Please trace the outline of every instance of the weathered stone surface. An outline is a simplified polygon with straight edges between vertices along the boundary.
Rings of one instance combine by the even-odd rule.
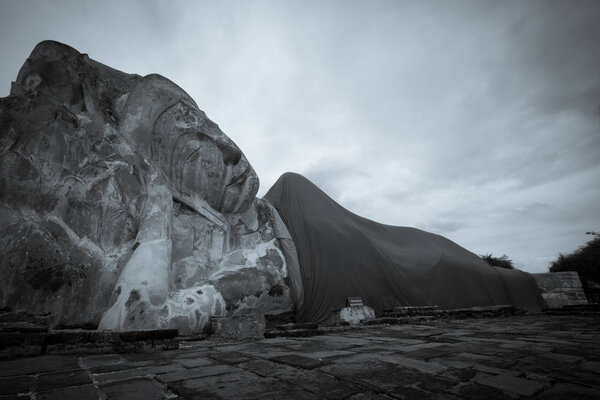
[[[546,386],[545,384],[531,380],[515,377],[511,375],[495,375],[491,376],[485,376],[477,377],[473,380],[477,383],[484,385],[489,386],[522,396],[531,396]]]
[[[176,359],[175,362],[180,365],[184,366],[186,368],[192,368],[210,365],[214,363],[214,361],[212,361],[206,358],[193,358],[189,359]]]
[[[36,399],[41,400],[62,400],[67,399],[90,400],[97,400],[101,398],[97,390],[94,386],[90,385],[86,385],[84,386],[79,386],[63,388],[40,393],[36,394]]]
[[[45,339],[45,333],[30,333],[12,332],[7,333],[0,333],[0,349],[3,351],[10,351],[10,349],[14,347],[16,348],[20,347],[25,348],[32,348],[32,349],[43,346]]]
[[[157,374],[172,373],[183,370],[184,368],[175,364],[173,365],[155,365],[139,368],[135,368],[106,373],[94,374],[94,380],[100,383],[114,382],[118,382],[130,380],[134,378],[151,377]]]
[[[248,361],[249,358],[239,353],[240,352],[220,352],[210,355],[210,358],[218,362],[226,364],[233,365]]]
[[[47,326],[45,326],[31,323],[27,322],[17,322],[13,323],[0,323],[0,332],[4,333],[6,332],[17,333],[41,333],[49,331]]]
[[[22,394],[30,392],[34,381],[34,377],[30,376],[26,376],[22,377],[16,377],[0,378],[0,395],[15,395]]]
[[[0,394],[2,398],[34,398],[38,399],[183,398],[306,399],[321,398],[338,399],[387,398],[410,399],[504,399],[526,398],[553,399],[596,399],[600,394],[598,367],[600,352],[597,337],[599,320],[587,317],[552,317],[537,315],[481,320],[438,320],[431,323],[396,326],[365,327],[312,338],[280,338],[233,344],[224,344],[208,340],[192,344],[190,348],[146,354],[52,357],[46,356],[0,362]],[[407,352],[403,348],[413,345],[429,345]],[[441,349],[433,360],[427,350]],[[85,376],[95,380],[93,386]],[[465,352],[464,346],[470,346],[470,352]],[[503,347],[498,344],[513,344]]]
[[[542,293],[542,296],[550,308],[556,308],[568,305],[588,304],[587,299],[577,272],[573,271],[566,271],[564,272],[557,272],[532,274],[536,282]]]
[[[80,386],[88,384],[92,384],[92,380],[86,371],[80,370],[73,370],[62,372],[45,374],[39,376],[37,381],[36,390],[42,392],[72,386]]]
[[[197,367],[159,375],[157,379],[165,383],[175,382],[185,380],[209,376],[218,375],[236,372],[237,370],[233,367],[221,365],[215,366],[205,366]]]
[[[319,325],[315,323],[287,323],[289,324],[279,325],[276,328],[279,330],[287,331],[291,330],[304,329],[318,329]]]
[[[105,331],[67,330],[51,331],[42,333],[36,328],[31,332],[27,331],[23,332],[0,332],[0,358],[11,358],[47,354],[92,354],[118,352],[123,353],[133,352],[138,353],[154,352],[162,350],[179,348],[178,330],[171,329],[134,331]]]
[[[392,363],[404,368],[409,368],[417,370],[421,372],[430,373],[437,373],[446,370],[446,367],[438,363],[432,362],[426,362],[410,358],[397,355],[385,355],[380,357],[381,360],[387,362]]]
[[[367,306],[363,305],[361,306],[344,307],[340,310],[339,315],[341,320],[348,322],[352,325],[358,325],[362,321],[375,318],[375,313],[373,309]]]
[[[76,357],[58,356],[41,356],[43,357],[27,358],[23,358],[15,360],[2,361],[2,368],[0,368],[0,377],[37,374],[49,371],[71,371],[79,368],[78,361]]]
[[[265,324],[264,315],[260,314],[248,314],[240,316],[223,318],[211,317],[209,324],[206,330],[210,335],[211,339],[222,341],[234,341],[259,340],[264,338],[265,330]]]
[[[505,400],[513,398],[507,395],[500,390],[492,387],[482,385],[472,382],[468,382],[467,384],[461,385],[455,389],[455,393],[462,399],[473,400],[485,399],[494,400]]]
[[[234,373],[209,376],[187,380],[178,383],[175,390],[187,398],[191,398],[190,395],[196,393],[197,398],[213,398],[224,399],[241,398],[245,399],[268,398],[284,398],[286,391],[290,389],[290,386],[272,378],[257,379],[255,375],[244,371],[237,371]],[[201,393],[201,397],[197,395]]]
[[[121,356],[114,354],[108,354],[104,355],[94,355],[81,357],[82,364],[87,368],[94,368],[102,366],[112,365],[123,364],[123,359]]]
[[[147,379],[137,379],[126,382],[121,382],[108,384],[101,387],[102,392],[106,393],[106,399],[131,399],[135,398],[149,400],[161,400],[170,398],[161,387],[151,380]]]
[[[322,360],[295,354],[291,354],[289,355],[283,355],[269,358],[270,360],[306,369],[313,369],[317,367],[321,366],[326,363]]]
[[[89,325],[107,329],[140,329],[175,328],[181,332],[201,330],[211,315],[229,316],[255,312],[282,312],[292,310],[291,290],[286,283],[288,254],[284,256],[274,230],[274,209],[255,197],[259,179],[240,149],[202,112],[188,94],[168,79],[152,74],[144,77],[116,71],[61,43],[46,40],[37,45],[21,69],[8,97],[0,99],[0,290],[0,306],[47,316],[49,325]]]
[[[564,384],[560,383],[536,397],[541,400],[560,400],[564,399],[585,400],[596,400],[600,394],[600,390],[588,387],[571,384]]]

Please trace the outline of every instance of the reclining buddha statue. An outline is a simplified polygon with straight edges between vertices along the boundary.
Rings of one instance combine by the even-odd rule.
[[[359,296],[377,312],[398,305],[436,305],[448,308],[510,304],[529,309],[539,309],[543,304],[534,281],[526,272],[493,268],[474,254],[443,237],[412,228],[382,225],[350,213],[300,175],[287,173],[281,177],[262,200],[256,197],[260,181],[243,153],[197,105],[185,91],[163,76],[126,74],[99,63],[61,42],[45,41],[37,45],[21,69],[8,97],[0,101],[0,306],[48,315],[52,324],[87,324],[111,330],[176,328],[184,332],[201,330],[211,316],[234,316],[249,313],[273,314],[294,311],[298,322],[321,322],[335,309],[343,307],[347,296]]]

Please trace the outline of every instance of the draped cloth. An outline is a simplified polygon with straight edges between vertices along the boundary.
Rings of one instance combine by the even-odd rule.
[[[301,273],[295,245],[291,235],[288,230],[285,224],[282,220],[277,211],[270,203],[266,202],[271,216],[271,219],[275,236],[279,241],[286,263],[287,275],[289,282],[289,284],[296,309],[303,307],[304,299],[304,293]]]
[[[288,229],[295,245],[302,284],[295,287],[303,292],[296,295],[304,301],[297,305],[297,322],[320,322],[328,318],[332,311],[344,307],[347,297],[359,297],[378,314],[395,306],[416,306],[435,305],[445,309],[500,305],[512,305],[529,310],[540,310],[544,305],[538,288],[532,276],[526,272],[493,267],[474,254],[442,236],[413,228],[385,225],[361,217],[346,210],[308,180],[299,174],[285,173],[264,196],[275,208]]]

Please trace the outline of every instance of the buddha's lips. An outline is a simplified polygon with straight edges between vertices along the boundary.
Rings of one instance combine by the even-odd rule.
[[[228,188],[235,185],[240,185],[244,183],[248,177],[250,172],[250,167],[248,164],[248,166],[243,172],[236,176],[232,177],[231,181],[225,186]]]
[[[240,173],[231,178],[229,183],[224,188],[223,196],[220,204],[221,212],[230,213],[234,213],[245,207],[254,197],[258,189],[258,181],[254,171],[248,163],[247,167]]]

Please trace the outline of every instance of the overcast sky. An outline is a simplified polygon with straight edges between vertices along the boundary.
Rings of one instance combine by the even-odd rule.
[[[509,255],[520,269],[542,273],[559,252],[571,252],[591,238],[585,231],[600,230],[600,1],[233,1],[0,1],[0,96],[8,95],[11,83],[36,43],[47,38],[64,42],[102,63],[129,73],[165,75],[186,90],[202,108],[242,149],[261,178],[260,197],[287,170],[305,175],[350,211],[382,223],[415,227],[444,235],[477,254]]]

